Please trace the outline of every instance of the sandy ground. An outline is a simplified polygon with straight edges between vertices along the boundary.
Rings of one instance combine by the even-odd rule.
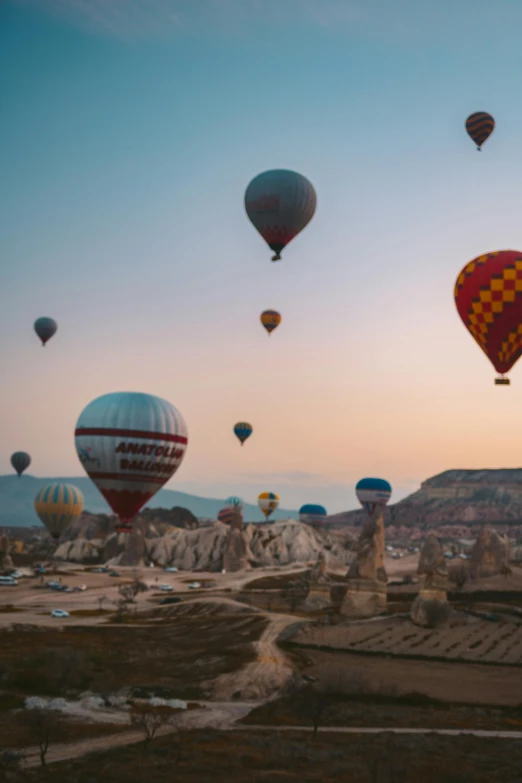
[[[45,626],[74,625],[94,625],[106,622],[106,616],[82,617],[72,617],[63,619],[51,618],[50,613],[53,609],[74,610],[99,610],[99,599],[104,596],[103,608],[114,610],[114,602],[118,600],[118,586],[131,582],[137,574],[150,588],[149,592],[139,594],[137,598],[138,611],[144,611],[157,605],[159,598],[151,598],[159,584],[167,584],[173,587],[173,592],[165,592],[162,596],[175,595],[186,597],[209,596],[216,591],[231,590],[238,591],[251,580],[276,573],[298,573],[307,569],[304,565],[259,569],[228,574],[214,573],[193,573],[189,572],[167,573],[162,568],[145,568],[119,567],[115,569],[122,575],[116,579],[106,574],[100,574],[84,571],[80,565],[67,563],[59,565],[60,574],[44,575],[43,583],[61,578],[63,584],[72,587],[84,585],[88,588],[84,592],[70,593],[57,592],[48,588],[34,589],[41,584],[40,578],[22,578],[16,587],[0,586],[0,628],[16,623]],[[189,589],[189,582],[208,580],[214,581],[216,585],[214,589],[202,588],[195,590]],[[20,612],[1,612],[1,606],[13,604]]]
[[[231,699],[238,695],[244,700],[265,700],[276,694],[286,684],[293,674],[293,668],[288,662],[284,654],[277,645],[277,638],[284,629],[298,620],[295,616],[269,613],[267,617],[270,623],[256,644],[257,659],[239,671],[220,676],[213,682],[213,694],[216,699]]]

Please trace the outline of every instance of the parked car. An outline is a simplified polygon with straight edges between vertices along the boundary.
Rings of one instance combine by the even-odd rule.
[[[67,588],[67,586],[62,584],[62,583],[55,581],[51,580],[47,582],[47,587],[54,590],[61,591],[65,591]]]
[[[115,571],[111,571],[109,574],[110,577],[120,577],[120,573],[114,570]]]
[[[173,566],[169,566],[164,568],[164,571],[168,573],[176,573],[178,572],[178,568]]]
[[[168,592],[172,592],[173,591],[173,587],[171,585],[167,584],[160,584],[159,586],[158,584],[158,589],[162,591]]]
[[[201,587],[201,583],[197,582],[193,582],[189,584],[189,589],[197,589]]]
[[[0,586],[17,586],[18,584],[17,580],[12,576],[0,576]]]
[[[70,617],[69,613],[67,611],[59,609],[55,609],[51,611],[51,616],[55,618],[66,618]]]
[[[180,597],[170,596],[166,597],[160,601],[160,605],[164,605],[180,603],[181,599]]]

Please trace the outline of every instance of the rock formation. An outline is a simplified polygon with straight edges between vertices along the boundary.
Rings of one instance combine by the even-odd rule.
[[[347,574],[348,586],[341,608],[341,614],[348,617],[372,616],[386,608],[386,588],[387,576],[384,565],[385,537],[384,533],[383,508],[379,505],[364,524],[361,534],[356,546],[356,556],[351,563]]]
[[[494,530],[484,526],[476,540],[471,553],[469,568],[470,574],[472,578],[476,578],[492,576],[501,573],[509,573],[510,545],[507,537],[501,536]]]
[[[317,560],[310,574],[308,594],[304,605],[309,608],[318,608],[330,605],[331,601],[330,591],[331,587],[331,583],[326,573],[326,564],[325,553],[321,551],[318,556]]]
[[[397,503],[388,505],[384,513],[387,525],[404,526],[411,528],[436,528],[442,526],[514,522],[519,525],[522,518],[522,469],[503,469],[501,470],[449,470],[428,479],[422,483],[420,489]],[[362,509],[328,516],[327,527],[343,528],[363,525],[365,518],[365,513]]]
[[[9,544],[10,544],[9,538],[7,535],[3,534],[1,535],[0,536],[0,555],[3,555],[8,553],[10,548]]]
[[[420,585],[419,594],[413,602],[410,615],[413,622],[424,627],[434,627],[443,623],[448,620],[451,613],[451,609],[447,601],[448,573],[444,556],[440,543],[434,534],[429,534],[421,550],[417,573],[419,577]]]
[[[248,561],[251,566],[277,566],[300,562],[304,564],[316,561],[318,555],[323,549],[327,550],[326,556],[329,566],[348,565],[354,554],[340,537],[316,532],[309,526],[294,520],[282,520],[270,525],[262,524],[245,524],[242,531]],[[208,571],[221,571],[230,527],[217,522],[208,527],[200,527],[194,530],[171,527],[162,532],[155,524],[150,523],[146,530],[144,541],[145,557],[160,566],[173,565],[182,570],[201,569]],[[98,529],[90,529],[91,538],[87,540],[82,536],[83,529],[79,526],[75,537],[61,542],[56,553],[57,558],[79,562],[97,560],[117,565],[126,547],[125,535],[118,535],[112,530],[105,535]]]
[[[241,512],[236,505],[233,512],[226,543],[226,547],[223,556],[223,568],[228,572],[235,572],[245,570],[249,567],[248,554],[248,550],[245,537],[242,531],[242,517]]]

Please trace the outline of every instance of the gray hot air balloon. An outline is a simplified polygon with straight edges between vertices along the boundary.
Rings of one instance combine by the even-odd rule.
[[[31,462],[31,459],[29,454],[25,452],[14,452],[11,457],[11,464],[19,476],[28,468]]]
[[[248,186],[245,193],[245,208],[249,219],[275,254],[271,261],[281,260],[281,252],[288,243],[303,230],[313,217],[316,207],[316,193],[311,183],[301,174],[288,170],[278,169],[264,172],[255,177]]]

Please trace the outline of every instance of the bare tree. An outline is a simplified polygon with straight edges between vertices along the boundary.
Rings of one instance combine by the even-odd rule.
[[[313,736],[316,736],[321,722],[330,702],[329,694],[311,686],[306,686],[299,694],[297,699],[299,712],[311,722],[313,729]]]
[[[134,706],[130,713],[130,722],[133,727],[144,732],[144,740],[143,751],[146,752],[150,744],[156,735],[159,729],[166,726],[173,726],[178,712],[167,706],[161,706],[155,707],[148,704],[143,706]]]
[[[102,595],[97,598],[98,603],[100,612],[101,612],[103,608],[103,604],[107,602],[107,600],[108,600],[106,595]]]
[[[40,760],[43,767],[46,763],[46,756],[50,743],[56,739],[60,735],[61,720],[59,715],[54,711],[44,708],[37,708],[39,709],[28,710],[26,714],[26,723],[39,748]]]

